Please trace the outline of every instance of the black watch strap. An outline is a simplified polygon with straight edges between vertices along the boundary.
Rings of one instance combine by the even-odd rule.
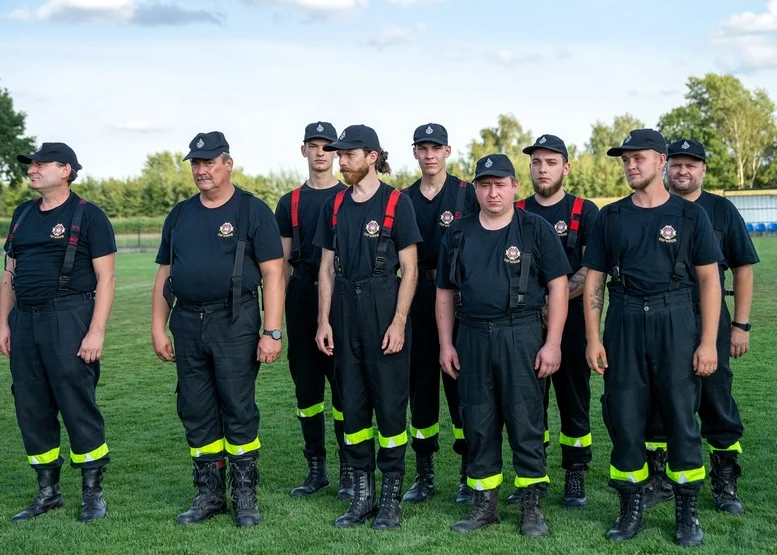
[[[734,321],[732,321],[732,326],[733,326],[748,332],[750,331],[752,326],[750,322],[746,323],[742,323]]]
[[[264,330],[263,335],[272,337],[272,338],[276,340],[280,340],[282,338],[282,334],[280,330],[276,329],[272,329],[274,330]]]

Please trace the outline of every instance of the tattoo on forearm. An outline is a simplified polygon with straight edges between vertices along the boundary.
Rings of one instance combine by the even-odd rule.
[[[603,308],[604,298],[604,294],[605,278],[603,277],[595,286],[592,296],[591,301],[591,307],[593,310],[597,310],[601,311]]]
[[[583,268],[572,276],[569,281],[568,288],[570,293],[573,293],[583,286],[586,278],[587,268]]]

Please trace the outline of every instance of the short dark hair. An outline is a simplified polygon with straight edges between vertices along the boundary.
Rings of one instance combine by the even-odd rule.
[[[77,178],[78,176],[77,171],[71,167],[71,170],[69,175],[67,179],[68,185],[72,184]],[[56,163],[58,167],[63,167],[68,164],[57,162]]]

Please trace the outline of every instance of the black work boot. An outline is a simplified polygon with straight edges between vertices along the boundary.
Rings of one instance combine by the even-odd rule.
[[[377,511],[377,502],[375,494],[375,477],[374,472],[367,472],[358,470],[354,470],[354,494],[348,509],[345,513],[336,519],[335,523],[335,527],[342,528],[349,528],[363,523],[368,519],[375,515]]]
[[[521,498],[521,525],[520,530],[522,535],[531,537],[543,536],[549,533],[548,527],[544,520],[541,510],[541,491],[540,484],[534,484],[523,489],[525,489]]]
[[[620,507],[620,514],[613,527],[606,533],[606,538],[613,542],[632,539],[636,534],[644,528],[643,514],[644,510],[643,501],[643,493],[641,489],[631,492],[619,491]]]
[[[521,500],[526,488],[516,488],[514,492],[508,496],[505,502],[505,505],[510,506],[517,506],[521,505]],[[540,495],[544,497],[548,491],[548,484],[544,482],[537,484],[540,490]]]
[[[103,474],[105,470],[105,466],[95,468],[82,468],[82,503],[80,515],[80,521],[86,523],[105,517],[107,508],[105,500],[103,499],[102,482]]]
[[[472,503],[474,499],[474,491],[468,484],[467,477],[468,455],[466,454],[461,456],[460,480],[458,492],[456,498],[456,502],[462,504]]]
[[[737,496],[737,480],[741,475],[741,468],[737,461],[737,451],[716,451],[711,453],[711,465],[710,476],[712,493],[716,511],[725,512],[735,515],[744,515],[744,509]]]
[[[195,524],[206,520],[217,514],[221,514],[227,512],[226,493],[226,466],[224,460],[210,462],[193,459],[193,482],[198,491],[189,510],[179,515],[176,519],[176,524]]]
[[[343,452],[338,454],[340,459],[339,468],[339,485],[337,497],[338,500],[349,500],[354,498],[354,469],[347,461]]]
[[[585,485],[585,476],[586,472],[585,467],[574,467],[567,470],[565,475],[564,506],[570,508],[580,508],[586,506],[587,500]]]
[[[417,470],[416,481],[403,497],[402,500],[409,503],[416,503],[423,502],[434,493],[435,486],[434,483],[434,456],[431,454],[427,456],[416,455],[416,468]]]
[[[386,530],[393,529],[399,526],[401,521],[402,509],[400,500],[403,477],[402,473],[383,473],[381,493],[377,515],[373,523],[373,529]]]
[[[32,503],[19,513],[11,517],[14,522],[29,520],[45,513],[49,511],[63,506],[62,494],[60,487],[60,477],[61,467],[49,467],[45,468],[35,468],[37,475],[39,491]]]
[[[674,498],[674,492],[671,484],[666,475],[666,451],[662,449],[658,449],[654,451],[646,451],[648,466],[650,477],[644,489],[643,508],[647,509],[658,504],[670,501]]]
[[[235,457],[230,460],[230,478],[231,500],[235,516],[235,522],[237,527],[247,527],[257,525],[261,520],[261,516],[258,510],[257,501],[257,490],[259,478],[258,474],[257,459],[252,456]]]
[[[697,508],[698,490],[684,490],[679,487],[675,494],[675,511],[676,525],[675,540],[677,544],[683,547],[694,547],[703,544],[703,533],[700,525]]]
[[[498,507],[499,487],[488,490],[474,490],[474,500],[472,509],[468,515],[462,520],[452,525],[451,529],[456,532],[469,532],[485,528],[490,525],[502,521],[498,512]]]
[[[296,488],[291,491],[291,496],[296,497],[309,496],[330,485],[328,478],[326,459],[323,457],[314,457],[308,460],[308,473],[302,485]]]

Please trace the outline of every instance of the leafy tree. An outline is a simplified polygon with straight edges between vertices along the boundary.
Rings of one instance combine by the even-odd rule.
[[[25,136],[26,113],[15,110],[11,96],[7,89],[0,89],[0,184],[14,188],[18,188],[26,176],[25,168],[17,162],[16,155],[22,153],[29,153],[35,150],[35,138]]]

